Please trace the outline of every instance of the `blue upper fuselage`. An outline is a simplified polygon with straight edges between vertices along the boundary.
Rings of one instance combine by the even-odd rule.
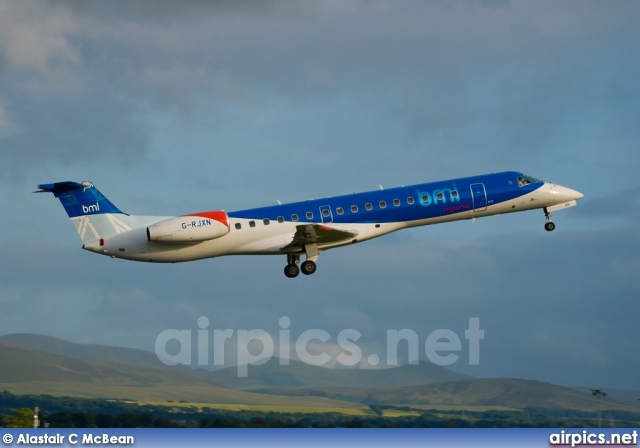
[[[228,213],[229,217],[244,219],[289,221],[305,223],[327,223],[332,222],[338,224],[361,223],[382,223],[419,220],[476,210],[520,197],[541,187],[543,182],[518,172],[511,171],[401,187],[305,201],[245,210]]]

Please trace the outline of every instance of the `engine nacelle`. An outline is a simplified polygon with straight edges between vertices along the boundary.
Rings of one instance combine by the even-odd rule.
[[[193,242],[210,240],[221,237],[229,233],[229,222],[228,215],[223,211],[209,211],[168,219],[157,223],[147,227],[147,236],[149,241],[170,242]]]

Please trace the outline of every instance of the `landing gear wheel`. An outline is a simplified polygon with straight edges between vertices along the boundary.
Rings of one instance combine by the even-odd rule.
[[[285,266],[284,271],[285,276],[289,278],[293,278],[299,275],[300,270],[296,264],[292,263]]]
[[[302,273],[306,275],[310,275],[314,273],[315,272],[317,267],[315,262],[311,260],[307,260],[301,264],[301,269]]]
[[[543,210],[544,211],[546,222],[544,226],[545,230],[548,231],[552,231],[555,229],[555,225],[551,220],[551,214],[545,206]]]

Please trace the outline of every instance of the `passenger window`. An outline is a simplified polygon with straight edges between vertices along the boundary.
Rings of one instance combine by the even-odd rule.
[[[250,221],[249,224],[249,226],[253,228],[254,226],[255,228],[255,221]]]
[[[330,211],[327,209],[323,209],[322,211],[322,215],[325,217],[329,217],[330,215]]]
[[[338,207],[336,210],[336,212],[338,215],[342,215],[344,213],[344,209],[342,207]]]
[[[370,211],[371,209],[372,211],[372,204],[370,203],[366,203],[365,206],[366,210]]]
[[[235,228],[239,230],[240,228],[241,230],[241,223],[235,223]]]
[[[408,197],[407,199],[407,203],[410,205],[414,204],[414,198],[412,197]]]
[[[400,206],[400,200],[398,199],[394,199],[393,201],[393,205],[396,206]]]
[[[284,217],[282,216],[278,216],[277,219],[278,223],[283,223],[284,221]]]
[[[299,216],[297,214],[293,214],[291,215],[292,221],[297,222],[299,220]]]
[[[382,209],[386,208],[387,205],[385,201],[380,201],[379,203],[379,207]]]
[[[430,201],[430,197],[426,194],[422,194],[421,198],[423,203],[428,204]]]
[[[437,200],[438,200],[442,201],[444,198],[443,194],[441,192],[437,192],[436,195]]]
[[[458,193],[457,190],[453,190],[451,193],[451,197],[455,199],[456,198],[458,197]]]
[[[358,211],[358,206],[356,205],[352,205],[351,208],[352,213],[357,213]]]
[[[263,221],[264,225],[268,225],[270,224],[270,220],[267,218],[263,219]]]
[[[309,219],[313,219],[313,212],[307,212],[306,214],[306,218]]]

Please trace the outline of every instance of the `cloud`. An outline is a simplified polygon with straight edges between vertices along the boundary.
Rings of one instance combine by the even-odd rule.
[[[590,220],[594,220],[600,222],[615,222],[629,226],[635,226],[639,217],[638,215],[640,208],[640,187],[625,189],[587,199],[585,202],[585,207],[581,207],[575,211],[577,214]]]
[[[16,124],[11,121],[8,115],[6,105],[7,107],[8,102],[2,101],[0,99],[0,132],[13,132],[21,130]]]
[[[10,2],[2,1],[0,5],[0,47],[10,69],[21,72],[26,71],[34,71],[43,76],[53,76],[58,77],[71,75],[73,70],[82,65],[82,60],[80,52],[71,42],[70,38],[78,29],[77,22],[67,9],[53,7],[49,4],[42,5],[31,2]]]
[[[198,317],[207,316],[213,329],[262,329],[275,336],[280,316],[291,318],[293,335],[317,327],[334,334],[349,327],[362,332],[363,349],[382,346],[387,329],[412,329],[422,340],[433,330],[446,327],[462,335],[470,317],[478,317],[485,332],[480,366],[465,368],[470,374],[524,376],[567,382],[582,368],[585,380],[633,384],[638,366],[633,354],[637,254],[638,134],[640,63],[633,56],[638,38],[636,2],[618,4],[475,2],[362,2],[56,1],[45,4],[0,1],[0,199],[7,214],[0,243],[3,325],[9,331],[40,331],[72,339],[152,348],[157,334],[168,328],[195,330]],[[233,210],[286,201],[458,177],[505,169],[520,169],[586,193],[579,206],[553,216],[559,228],[550,235],[542,230],[543,213],[535,212],[408,230],[375,241],[322,253],[316,275],[292,281],[283,277],[284,257],[232,257],[173,265],[147,265],[108,259],[84,252],[59,203],[49,196],[31,194],[37,182],[91,179],[125,211],[175,215],[208,208]]]
[[[134,121],[135,107],[125,99],[111,96],[103,93],[84,95],[68,95],[44,100],[15,104],[12,109],[15,125],[20,128],[20,132],[14,132],[2,137],[4,163],[1,170],[5,178],[14,179],[23,176],[35,166],[49,165],[70,166],[78,166],[93,163],[120,166],[139,162],[146,152],[148,135],[144,124]]]

